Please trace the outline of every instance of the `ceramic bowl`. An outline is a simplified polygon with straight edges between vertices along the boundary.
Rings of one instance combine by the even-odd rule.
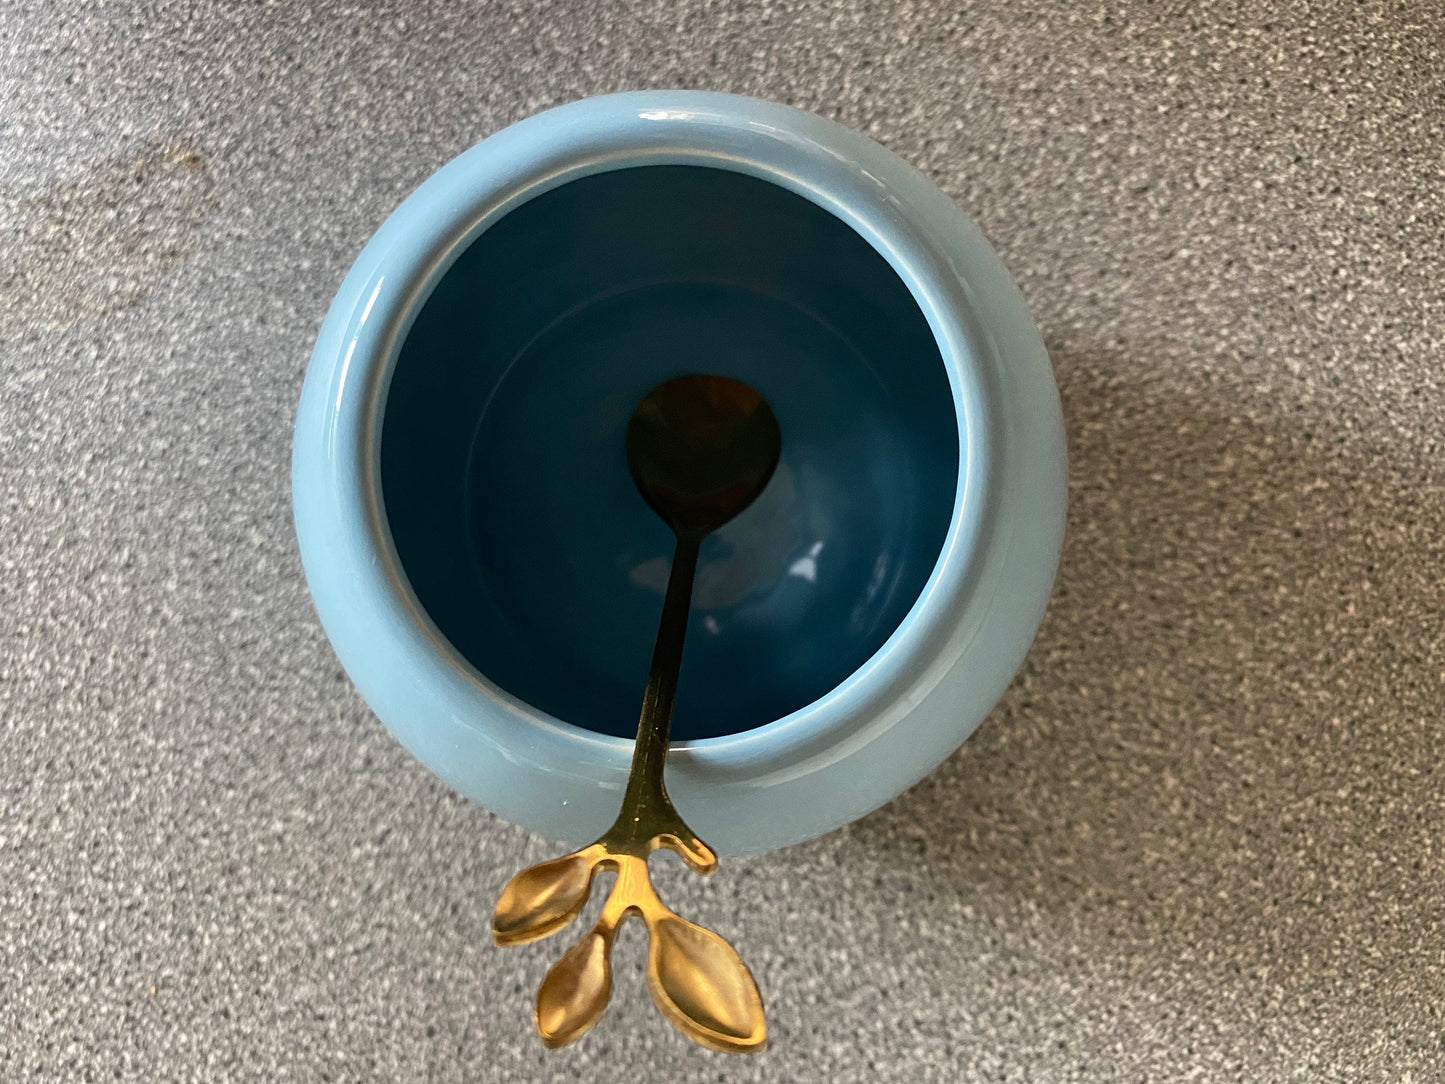
[[[702,549],[668,764],[668,786],[683,817],[722,854],[764,849],[812,837],[867,813],[927,774],[979,724],[1017,669],[1045,609],[1061,543],[1066,492],[1062,422],[1047,356],[1023,301],[975,226],[923,176],[866,137],[784,105],[704,92],[643,92],[588,99],[529,118],[485,140],[430,177],[380,228],[340,288],[317,341],[299,407],[293,461],[295,516],[305,572],[326,631],[351,679],[390,731],[444,780],[506,818],[560,840],[585,843],[609,824],[621,798],[673,540],[636,491],[626,467],[624,429],[634,404],[661,380],[695,371],[749,382],[772,405],[784,436],[780,467],[761,498]]]

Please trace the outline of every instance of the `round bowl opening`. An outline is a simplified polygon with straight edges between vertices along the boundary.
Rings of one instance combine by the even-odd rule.
[[[694,166],[638,166],[573,180],[521,204],[477,237],[436,284],[404,340],[388,387],[381,437],[381,482],[387,522],[406,578],[435,626],[486,680],[542,712],[595,733],[632,736],[670,564],[673,536],[635,490],[625,461],[625,427],[636,402],[661,381],[695,371],[724,375],[753,385],[773,407],[784,437],[780,467],[756,504],[706,541],[701,554],[673,729],[675,741],[736,733],[775,721],[825,696],[877,652],[911,609],[940,556],[954,507],[959,475],[959,423],[946,367],[921,309],[888,262],[851,227],[801,196],[740,172]]]

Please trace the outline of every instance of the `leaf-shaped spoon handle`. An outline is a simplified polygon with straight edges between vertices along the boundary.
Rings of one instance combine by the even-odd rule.
[[[599,1020],[607,1005],[611,991],[610,955],[612,930],[593,929],[568,951],[549,971],[538,992],[535,1017],[536,1025],[545,1045],[555,1048],[568,1044],[587,1032]]]
[[[493,936],[498,945],[523,944],[549,936],[571,922],[586,904],[596,866],[587,853],[579,852],[530,867],[513,877],[494,911]]]

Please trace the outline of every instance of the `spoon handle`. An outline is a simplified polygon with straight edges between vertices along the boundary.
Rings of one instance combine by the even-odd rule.
[[[697,563],[702,536],[687,533],[678,535],[652,659],[648,682],[644,692],[629,779],[617,820],[606,837],[614,846],[643,845],[663,834],[676,835],[686,842],[694,838],[671,804],[664,782],[664,769]]]

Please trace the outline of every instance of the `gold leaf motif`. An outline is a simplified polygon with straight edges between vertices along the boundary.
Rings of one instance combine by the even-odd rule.
[[[514,876],[504,889],[494,912],[492,927],[495,942],[500,945],[522,944],[548,936],[569,923],[585,906],[595,865],[588,854],[576,853],[529,867]]]
[[[749,970],[731,946],[716,934],[670,913],[648,921],[651,933],[648,968],[648,984],[657,1006],[680,1030],[699,1043],[723,1051],[752,1051],[761,1049],[767,1038],[761,998]]]
[[[538,992],[535,1018],[537,1029],[545,1046],[555,1049],[573,1042],[593,1027],[601,1016],[610,998],[611,984],[608,936],[594,928],[559,960],[547,974]]]

